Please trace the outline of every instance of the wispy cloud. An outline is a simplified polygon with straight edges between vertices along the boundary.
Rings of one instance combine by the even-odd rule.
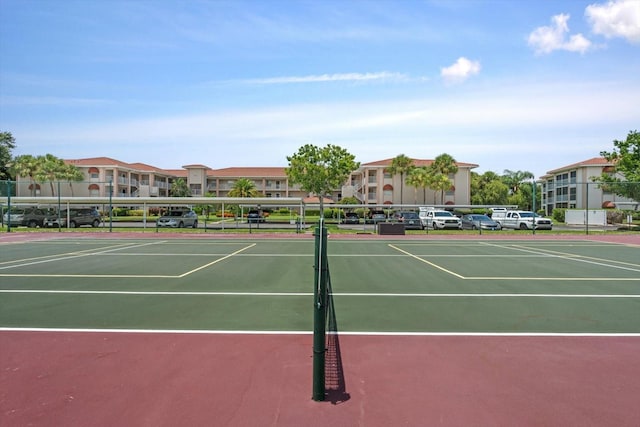
[[[480,72],[481,66],[479,61],[473,61],[461,56],[455,63],[448,67],[441,68],[441,76],[447,83],[459,83]]]
[[[568,22],[570,15],[566,14],[561,14],[551,17],[552,26],[542,26],[537,28],[529,34],[528,40],[528,44],[534,49],[537,54],[547,54],[557,50],[563,50],[584,53],[592,47],[592,43],[581,34],[572,35],[567,39],[569,31]]]
[[[640,1],[636,0],[620,0],[618,1],[610,1],[602,5],[596,4],[590,5],[585,9],[585,14],[592,27],[592,31],[596,34],[604,35],[607,38],[622,37],[633,43],[640,43]]]
[[[2,96],[0,99],[0,105],[11,106],[47,106],[70,107],[78,107],[101,106],[115,103],[112,100],[96,98],[61,97],[45,96],[38,97],[22,96]]]
[[[290,76],[265,78],[247,79],[236,81],[247,84],[267,85],[274,84],[287,84],[310,83],[345,82],[362,82],[385,81],[400,81],[409,79],[407,75],[400,73],[385,72],[363,73],[347,73],[329,74],[298,76]]]

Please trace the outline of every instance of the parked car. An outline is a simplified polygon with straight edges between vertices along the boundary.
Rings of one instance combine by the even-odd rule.
[[[365,223],[371,224],[375,224],[381,222],[383,222],[387,220],[387,216],[383,210],[371,210],[369,213],[368,217],[366,218]]]
[[[425,228],[442,229],[462,229],[462,225],[461,220],[450,212],[445,210],[430,208],[422,208],[421,206],[419,216],[422,224]]]
[[[501,225],[486,215],[478,214],[466,214],[461,217],[462,228],[465,229],[478,230],[476,229],[487,230],[501,230]]]
[[[523,230],[531,229],[542,230],[552,230],[552,222],[549,218],[542,217],[531,211],[520,211],[516,210],[500,211],[494,211],[492,214],[492,219],[500,224],[502,228],[518,229]]]
[[[357,213],[353,212],[348,212],[344,214],[344,217],[342,221],[343,224],[358,224],[360,223],[360,219]]]
[[[157,220],[157,227],[163,227],[182,228],[186,227],[197,228],[198,222],[198,216],[194,211],[190,210],[171,210]]]
[[[260,211],[256,210],[250,210],[247,215],[247,222],[252,223],[264,223],[266,220],[264,216],[262,215]]]
[[[71,208],[68,210],[61,210],[60,213],[50,213],[44,221],[44,227],[66,227],[68,222],[68,228],[74,228],[82,226],[87,226],[98,227],[102,222],[102,218],[99,212],[94,208]]]
[[[394,215],[394,219],[401,223],[403,223],[406,229],[416,229],[420,230],[424,229],[418,214],[416,212],[408,211],[398,212]]]
[[[45,209],[34,207],[13,207],[10,212],[5,213],[3,217],[3,224],[9,224],[13,227],[18,226],[26,226],[32,228],[44,226],[44,220],[49,212]]]

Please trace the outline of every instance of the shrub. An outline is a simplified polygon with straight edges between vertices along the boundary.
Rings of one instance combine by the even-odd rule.
[[[562,208],[554,208],[552,212],[552,217],[556,222],[560,223],[564,223],[565,221],[566,209]]]

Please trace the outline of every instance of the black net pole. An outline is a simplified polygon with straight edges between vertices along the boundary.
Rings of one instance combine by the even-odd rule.
[[[315,401],[325,401],[325,377],[326,329],[327,275],[328,266],[326,256],[327,231],[321,218],[315,233],[314,293],[314,316],[313,361],[313,388],[312,399]]]

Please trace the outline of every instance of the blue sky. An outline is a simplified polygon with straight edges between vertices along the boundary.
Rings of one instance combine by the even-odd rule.
[[[527,170],[538,176],[552,169],[598,156],[600,151],[613,149],[613,139],[625,139],[628,132],[640,128],[640,0],[620,1],[483,1],[479,0],[387,1],[214,1],[0,0],[0,131],[12,132],[18,146],[13,155],[49,153],[67,159],[103,156],[170,169],[196,163],[215,168],[234,166],[287,166],[286,158],[305,144],[344,146],[362,163],[403,155],[426,160],[448,152],[458,161],[479,164],[477,171]]]

